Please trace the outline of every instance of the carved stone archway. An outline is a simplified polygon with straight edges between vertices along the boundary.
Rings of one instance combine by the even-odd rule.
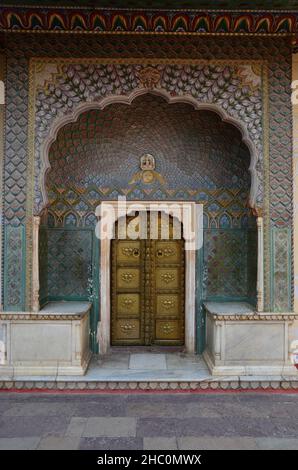
[[[194,109],[202,111],[203,110],[214,112],[219,115],[223,122],[225,122],[235,127],[241,132],[242,140],[249,149],[250,157],[250,164],[249,169],[251,177],[251,185],[249,197],[249,206],[255,209],[259,183],[257,171],[258,153],[255,145],[249,135],[247,130],[241,122],[228,115],[225,110],[218,105],[213,103],[201,103],[192,97],[187,95],[181,96],[171,96],[166,90],[142,88],[137,88],[129,95],[112,95],[102,99],[100,102],[86,103],[80,103],[72,114],[63,116],[56,119],[53,124],[50,131],[41,148],[41,159],[40,184],[43,200],[43,208],[47,205],[48,200],[45,182],[47,172],[51,167],[49,159],[49,153],[51,146],[56,139],[60,129],[66,125],[77,121],[80,115],[85,112],[96,109],[102,110],[109,105],[114,104],[122,104],[131,105],[134,99],[148,93],[164,98],[168,104],[173,104],[182,103],[191,105]]]
[[[196,248],[202,247],[203,237],[203,205],[192,202],[186,202],[190,209],[189,213],[188,222],[194,235],[192,249],[186,249],[185,254],[185,349],[187,353],[194,354],[196,350],[196,312],[195,308],[196,304]],[[111,240],[108,236],[101,240],[100,257],[100,306],[101,313],[97,336],[99,344],[99,354],[105,354],[109,351],[110,344],[111,301],[110,296],[111,289],[110,282],[111,254]],[[153,210],[162,211],[171,214],[170,209],[175,207],[179,210],[174,215],[182,224],[184,233],[187,221],[183,217],[183,206],[185,206],[185,202],[171,201],[163,202],[165,201],[125,201],[127,214],[137,211],[144,211]],[[118,201],[103,201],[99,207],[97,215],[101,215],[106,211],[113,212],[113,217],[112,223],[114,223],[120,218],[119,213],[123,214]],[[114,208],[114,212],[109,209]]]
[[[56,119],[47,138],[43,144],[42,149],[41,183],[43,199],[46,206],[47,202],[47,193],[45,185],[46,172],[51,168],[49,157],[49,152],[52,144],[57,137],[59,130],[64,126],[70,123],[76,122],[81,114],[90,110],[97,109],[101,110],[112,104],[119,103],[127,105],[131,105],[134,99],[138,97],[149,93],[164,98],[168,104],[173,104],[182,103],[191,105],[195,110],[203,110],[215,112],[225,122],[237,128],[241,132],[242,140],[248,148],[251,157],[249,170],[251,174],[251,184],[249,205],[254,208],[255,206],[258,189],[258,179],[256,167],[257,161],[257,150],[248,133],[244,126],[238,121],[230,116],[216,104],[212,104],[200,103],[191,96],[171,96],[167,91],[144,88],[138,88],[129,95],[109,96],[96,103],[87,103],[79,104],[73,113]],[[263,243],[261,243],[263,238],[263,230],[262,217],[258,217],[259,229],[258,270],[258,280],[257,284],[258,298],[258,310],[262,312],[263,308]],[[38,282],[34,279],[33,286],[34,299],[38,290]],[[106,351],[109,340],[102,339],[102,349]],[[193,350],[192,346],[187,346],[189,351]],[[39,302],[34,302],[36,310]],[[105,309],[107,304],[104,301],[103,308]],[[102,337],[110,337],[105,333]],[[104,288],[102,292],[105,299]],[[37,242],[33,244],[37,247]],[[257,215],[260,212],[256,211]]]

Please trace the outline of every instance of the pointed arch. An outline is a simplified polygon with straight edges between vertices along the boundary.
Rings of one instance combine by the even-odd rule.
[[[41,148],[41,161],[40,184],[43,200],[43,205],[42,209],[47,205],[48,200],[45,181],[46,175],[50,168],[49,153],[51,146],[57,138],[58,133],[65,125],[76,122],[82,113],[92,110],[102,110],[106,107],[112,104],[122,104],[131,105],[134,99],[145,94],[150,94],[162,97],[169,105],[178,103],[189,104],[195,109],[201,111],[205,110],[215,112],[225,122],[235,127],[240,131],[242,139],[249,151],[250,155],[250,164],[249,169],[251,177],[251,184],[249,198],[249,206],[255,209],[259,183],[256,166],[258,159],[258,153],[255,144],[249,136],[247,129],[241,122],[227,114],[225,110],[215,103],[203,103],[199,102],[190,95],[177,96],[173,96],[163,89],[157,89],[137,88],[129,95],[112,95],[104,98],[98,102],[82,103],[77,106],[73,113],[59,117],[55,120],[51,128],[48,136],[45,140]]]

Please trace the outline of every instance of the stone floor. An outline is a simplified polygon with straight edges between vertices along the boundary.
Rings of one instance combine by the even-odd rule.
[[[247,393],[230,392],[225,394],[209,393],[194,394],[190,393],[168,394],[153,393],[137,394],[118,393],[102,394],[84,394],[14,393],[0,392],[0,449],[94,449],[98,450],[125,449],[169,450],[174,449],[191,450],[220,449],[298,449],[298,417],[297,394]]]
[[[149,347],[143,348],[137,347],[129,348],[113,348],[107,356],[93,356],[85,375],[73,376],[18,376],[0,376],[0,390],[33,390],[37,389],[64,390],[127,389],[154,390],[158,389],[165,390],[223,389],[248,389],[252,390],[259,389],[267,390],[271,389],[298,390],[298,373],[294,376],[227,376],[212,376],[203,358],[198,355],[189,355],[176,348],[159,348]]]
[[[93,379],[107,381],[119,380],[128,381],[132,380],[141,381],[170,380],[180,380],[190,381],[203,380],[211,377],[210,373],[206,364],[201,356],[195,355],[191,356],[178,352],[159,353],[157,352],[134,352],[128,351],[124,352],[115,350],[112,353],[104,357],[94,357],[85,376],[85,380],[91,380]]]

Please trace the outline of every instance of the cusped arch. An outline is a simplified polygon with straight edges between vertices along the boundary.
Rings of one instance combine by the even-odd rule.
[[[138,88],[128,95],[112,95],[104,98],[98,102],[80,103],[71,114],[59,117],[54,121],[49,133],[41,148],[41,162],[40,185],[43,201],[43,205],[42,209],[47,206],[48,200],[45,181],[46,179],[46,174],[51,167],[49,159],[49,153],[51,146],[57,138],[59,132],[65,125],[76,122],[82,113],[97,109],[102,110],[106,107],[112,104],[120,104],[131,105],[135,98],[146,94],[150,94],[161,97],[169,104],[176,104],[181,103],[190,105],[195,109],[201,111],[210,111],[214,112],[225,122],[235,127],[240,131],[243,143],[247,146],[250,154],[250,164],[249,169],[251,177],[251,185],[249,197],[249,206],[255,209],[258,190],[258,176],[256,167],[258,159],[258,153],[255,145],[250,137],[247,129],[243,123],[229,115],[225,110],[215,103],[205,103],[199,102],[190,95],[177,96],[173,96],[164,89],[156,89]]]

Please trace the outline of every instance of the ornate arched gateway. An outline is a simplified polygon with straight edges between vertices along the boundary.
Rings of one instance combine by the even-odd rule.
[[[103,109],[107,106],[114,103],[130,105],[135,98],[148,94],[164,98],[167,103],[172,104],[182,103],[191,105],[195,110],[202,110],[213,111],[220,116],[221,120],[229,123],[239,129],[243,143],[248,147],[250,154],[250,162],[249,169],[251,177],[251,184],[248,201],[248,205],[253,208],[261,208],[263,199],[263,165],[261,115],[262,96],[253,82],[260,82],[261,77],[254,74],[253,70],[242,67],[230,70],[226,67],[215,65],[209,69],[205,66],[192,67],[187,66],[147,67],[135,66],[123,71],[118,70],[119,66],[107,67],[110,73],[114,69],[114,79],[118,74],[122,77],[117,94],[108,94],[105,86],[100,83],[96,86],[103,86],[103,96],[98,97],[95,93],[96,101],[83,99],[73,103],[68,103],[71,113],[67,108],[62,114],[52,108],[53,104],[45,105],[44,100],[47,95],[40,94],[38,102],[40,106],[39,112],[36,113],[37,125],[41,139],[36,142],[35,149],[39,169],[35,186],[35,211],[40,211],[47,203],[47,195],[45,187],[45,175],[50,166],[49,157],[49,150],[52,144],[56,140],[59,130],[66,125],[77,121],[80,115],[89,110]],[[236,73],[243,73],[243,79],[239,79],[238,90],[235,86],[229,87],[232,92],[226,92],[219,98],[215,97],[224,83]],[[125,87],[125,73],[135,73],[135,82]],[[79,67],[74,70],[69,66],[70,77],[77,80],[76,85],[80,80]],[[171,72],[177,75],[173,85],[169,84]],[[62,98],[63,91],[52,90]],[[177,83],[177,78],[181,75],[185,79]],[[249,100],[248,91],[251,86],[252,95]],[[245,104],[242,109],[238,103],[243,100]],[[167,82],[159,86],[162,78]],[[201,86],[196,82],[201,76]],[[49,105],[51,113],[45,112]],[[213,80],[208,78],[213,71]],[[103,77],[106,72],[99,69]],[[122,93],[121,82],[126,93]],[[96,66],[91,70],[96,73]],[[87,87],[82,83],[82,89]],[[47,90],[50,85],[46,83]],[[63,101],[68,101],[66,96]],[[200,88],[204,89],[203,94]],[[113,88],[110,83],[109,88]]]
[[[257,261],[257,235],[254,215],[250,206],[255,190],[250,183],[253,178],[257,181],[254,161],[240,131],[230,122],[206,107],[196,109],[184,100],[166,100],[160,93],[142,92],[129,102],[112,100],[102,109],[89,109],[78,115],[76,120],[70,119],[49,137],[50,144],[43,144],[48,150],[48,158],[43,168],[46,175],[42,196],[48,199],[47,210],[43,212],[40,236],[40,301],[90,299],[94,302],[93,323],[93,342],[96,349],[96,335],[99,339],[101,352],[106,351],[110,344],[110,322],[115,325],[112,310],[118,315],[113,302],[118,290],[116,283],[110,293],[108,270],[117,270],[115,256],[106,258],[110,248],[101,240],[100,263],[98,258],[99,248],[94,234],[96,206],[125,196],[130,204],[143,201],[146,209],[149,202],[175,204],[182,209],[183,202],[190,202],[203,210],[203,218],[196,228],[197,235],[204,229],[204,245],[194,257],[187,252],[185,267],[179,266],[179,277],[186,278],[186,293],[182,311],[176,312],[186,320],[186,334],[178,332],[179,341],[190,353],[204,348],[202,303],[207,300],[246,301],[256,305]],[[159,300],[148,297],[140,282],[140,299],[147,297],[148,303]],[[169,316],[166,327],[170,330],[172,324]],[[141,161],[147,154],[153,161]],[[153,266],[146,265],[148,270],[154,270]],[[200,307],[196,316],[196,303]],[[255,148],[246,138],[251,148]]]
[[[291,90],[292,70],[294,37],[297,33],[297,13],[289,11],[147,11],[109,11],[105,10],[48,8],[8,7],[0,16],[1,41],[0,78],[5,84],[5,108],[0,104],[1,152],[0,207],[5,221],[1,229],[1,271],[0,376],[85,374],[90,357],[90,350],[104,352],[111,346],[111,276],[112,265],[110,243],[99,242],[95,234],[99,210],[113,206],[119,195],[126,198],[130,212],[135,201],[147,211],[148,204],[165,204],[161,211],[167,212],[169,203],[176,204],[180,211],[187,203],[197,216],[194,233],[203,242],[198,249],[185,251],[184,343],[187,351],[203,353],[213,375],[247,376],[238,387],[249,387],[251,375],[266,375],[275,376],[280,387],[280,375],[294,374],[291,359],[292,344],[297,335],[297,316],[292,312],[297,262],[293,257],[295,240],[293,205],[296,175],[292,171],[292,113]],[[168,314],[163,332],[173,329]],[[213,380],[211,387],[221,386]]]

